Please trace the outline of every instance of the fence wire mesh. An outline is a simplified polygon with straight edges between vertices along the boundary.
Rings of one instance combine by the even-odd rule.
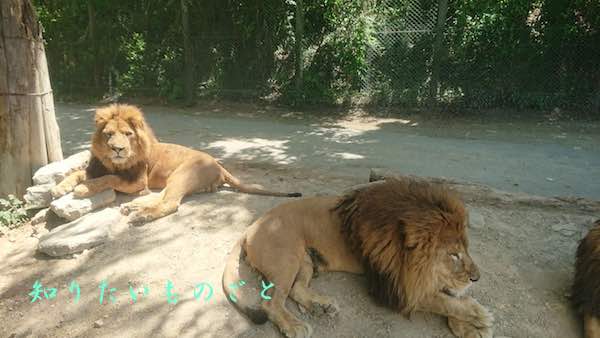
[[[370,17],[372,24],[371,36],[367,49],[367,60],[365,73],[362,85],[362,89],[365,94],[390,101],[396,101],[408,103],[415,103],[420,101],[424,98],[430,77],[430,66],[432,58],[432,50],[433,36],[437,19],[438,6],[436,1],[406,0],[386,0],[372,5],[365,14]]]
[[[555,2],[550,0],[528,1],[471,2],[440,0],[342,0],[338,1],[250,0],[219,0],[189,1],[189,27],[194,63],[191,69],[185,65],[180,1],[171,1],[163,6],[154,1],[104,2],[52,2],[36,0],[48,43],[47,52],[54,89],[59,98],[81,95],[112,96],[114,91],[129,96],[156,96],[176,101],[186,93],[185,74],[193,73],[196,96],[261,97],[298,99],[306,103],[337,102],[357,94],[377,102],[417,106],[426,101],[479,108],[508,107],[542,109],[562,107],[600,108],[600,1]],[[303,32],[298,32],[297,13],[303,13]],[[296,70],[300,63],[304,72],[299,82]],[[296,54],[297,41],[302,43],[301,53]],[[101,19],[114,16],[115,20]]]

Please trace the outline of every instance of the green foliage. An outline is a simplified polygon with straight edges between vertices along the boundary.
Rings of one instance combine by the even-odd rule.
[[[43,26],[52,81],[57,96],[64,99],[79,97],[100,97],[113,90],[129,96],[159,96],[175,102],[184,97],[184,73],[193,72],[197,94],[231,97],[272,95],[289,102],[302,103],[340,102],[361,91],[364,83],[368,83],[369,95],[390,102],[417,106],[429,97],[434,34],[401,34],[383,44],[381,32],[407,29],[406,22],[408,17],[436,17],[435,0],[422,0],[417,3],[422,13],[409,13],[416,0],[336,0],[304,1],[303,66],[303,85],[299,93],[296,89],[294,60],[296,3],[292,0],[205,0],[188,2],[194,68],[186,70],[184,64],[180,1],[152,0],[119,1],[115,0],[34,0]],[[600,107],[600,0],[450,0],[444,35],[443,53],[440,62],[440,95],[437,102],[475,107],[520,107],[546,109],[557,106],[580,107]]]
[[[14,228],[27,221],[28,217],[27,213],[24,207],[24,203],[17,198],[13,195],[8,195],[7,199],[0,198],[0,225],[5,226],[9,228]]]
[[[307,48],[304,62],[305,66],[303,81],[302,93],[295,93],[293,83],[289,83],[285,89],[284,94],[307,103],[334,102],[347,98],[359,89],[366,66],[366,50],[368,41],[368,18],[362,15],[362,1],[334,0],[311,2],[306,8],[305,22],[310,23],[306,28],[304,44]]]
[[[444,69],[442,81],[446,90],[462,92],[460,103],[467,105],[481,107],[507,106],[546,109],[558,106],[589,106],[598,88],[600,49],[600,21],[598,17],[600,10],[600,2],[583,0],[575,1],[527,1],[523,0],[507,1],[472,1],[451,1],[449,11],[450,22],[447,28],[446,41],[448,48],[448,57]]]

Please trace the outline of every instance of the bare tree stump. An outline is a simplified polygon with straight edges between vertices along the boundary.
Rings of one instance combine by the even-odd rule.
[[[62,159],[62,150],[60,140],[60,134],[55,115],[52,91],[50,83],[41,28],[33,6],[30,0],[1,0],[0,5],[0,178],[0,197],[11,194],[21,197],[30,184],[33,172],[43,165]]]

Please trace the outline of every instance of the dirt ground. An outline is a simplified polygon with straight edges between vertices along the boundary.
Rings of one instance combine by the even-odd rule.
[[[0,337],[281,337],[272,323],[256,327],[238,313],[228,302],[220,286],[225,257],[243,230],[261,214],[285,199],[221,191],[214,194],[198,194],[185,199],[177,213],[140,227],[128,227],[124,219],[113,226],[111,240],[105,244],[69,259],[54,259],[36,253],[37,235],[46,225],[26,225],[0,238]],[[379,123],[339,120],[336,127],[321,127],[319,118],[302,124],[321,130],[323,143],[306,146],[307,137],[294,138],[291,129],[301,129],[284,121],[278,129],[271,127],[272,134],[293,136],[284,143],[266,142],[268,115],[240,122],[231,116],[226,122],[238,121],[235,130],[258,134],[242,138],[242,133],[227,128],[193,131],[203,125],[218,125],[218,118],[208,114],[189,114],[188,119],[195,122],[181,130],[170,116],[163,117],[166,129],[157,133],[163,139],[200,148],[192,137],[208,136],[201,143],[214,151],[231,171],[245,181],[280,190],[301,191],[306,196],[339,193],[354,185],[368,182],[368,159],[390,156],[376,152],[383,148],[401,148],[405,140],[411,149],[409,153],[400,152],[386,167],[396,172],[405,172],[402,161],[421,175],[450,177],[482,183],[501,189],[543,195],[578,195],[573,187],[586,186],[581,196],[598,198],[598,139],[593,133],[570,134],[567,139],[546,137],[556,143],[534,141],[526,126],[517,126],[523,135],[509,137],[515,128],[506,133],[498,132],[491,137],[473,124],[448,127],[450,135],[440,135],[426,128],[412,134],[388,135],[363,134],[364,129],[379,128]],[[471,253],[481,270],[482,278],[469,292],[495,313],[495,337],[581,337],[579,321],[568,302],[575,248],[579,240],[600,213],[598,202],[583,199],[553,200],[522,194],[507,194],[488,189],[468,190],[463,194],[470,210],[478,219],[470,229]],[[321,274],[312,284],[314,288],[337,299],[342,310],[335,319],[314,318],[300,314],[291,301],[287,306],[314,326],[314,337],[452,337],[443,319],[437,316],[418,314],[408,319],[375,304],[367,295],[364,277],[343,273]],[[430,146],[451,144],[454,150],[465,144],[464,133],[471,129],[482,162],[503,164],[499,159],[487,159],[486,154],[495,149],[503,149],[516,140],[525,144],[524,151],[545,149],[553,144],[551,153],[560,161],[565,161],[565,149],[581,151],[551,177],[547,166],[537,163],[541,175],[528,174],[529,179],[520,181],[519,171],[532,170],[528,161],[518,170],[508,164],[494,169],[513,180],[489,179],[487,174],[475,180],[471,162],[463,164],[463,176],[439,174],[445,170],[460,172],[460,167],[445,161],[435,168],[420,170],[415,163],[428,157],[407,158]],[[59,115],[66,154],[83,147],[90,129],[87,117],[80,119],[63,107],[68,114]],[[49,288],[57,288],[56,298],[31,302],[30,293],[36,279]],[[215,293],[209,301],[194,298],[194,286],[203,282],[211,284]],[[103,305],[99,303],[100,285],[104,279],[114,291],[114,303],[110,301],[107,288]],[[177,304],[168,304],[166,287],[169,280],[178,296]],[[69,290],[72,280],[79,284],[82,296],[77,303]],[[129,285],[137,292],[137,302],[132,302]],[[157,115],[150,114],[149,119],[156,129]],[[328,157],[316,150],[343,154]],[[551,134],[555,127],[551,126],[539,134]],[[597,126],[580,127],[595,132]],[[462,159],[467,155],[455,153],[455,158]],[[528,156],[521,154],[515,161],[523,160]],[[146,295],[141,291],[145,286],[150,292]],[[379,168],[384,161],[373,161]],[[539,162],[545,154],[537,153]],[[354,145],[363,146],[350,152]],[[496,124],[493,130],[504,130]]]

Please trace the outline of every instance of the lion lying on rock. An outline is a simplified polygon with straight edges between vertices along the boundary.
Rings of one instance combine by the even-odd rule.
[[[76,197],[87,197],[109,188],[129,194],[137,193],[144,194],[151,189],[163,189],[158,197],[150,195],[122,205],[121,210],[123,214],[130,214],[130,223],[137,223],[149,221],[168,215],[176,211],[183,197],[194,192],[212,192],[225,183],[242,192],[254,194],[291,197],[302,196],[298,193],[281,193],[259,189],[243,184],[220,165],[212,156],[200,151],[178,145],[158,142],[140,110],[135,106],[114,104],[97,110],[95,116],[96,129],[92,138],[92,157],[87,168],[73,173],[52,189],[51,193],[55,199],[73,190]]]
[[[370,292],[377,301],[407,315],[415,311],[423,311],[447,316],[450,330],[458,337],[492,337],[493,317],[489,311],[464,292],[481,277],[479,271],[468,252],[468,242],[465,225],[467,218],[465,207],[459,197],[445,187],[417,181],[392,179],[381,183],[374,183],[340,197],[314,197],[282,204],[269,211],[250,226],[230,254],[223,275],[223,287],[226,294],[239,293],[234,305],[256,323],[263,323],[268,319],[274,322],[286,337],[310,337],[312,332],[310,325],[295,317],[285,306],[286,298],[290,297],[304,309],[317,313],[335,314],[338,310],[336,301],[309,288],[314,271],[342,271],[367,275]],[[275,286],[271,299],[257,303],[257,297],[246,297],[234,286],[241,278],[246,262]]]
[[[572,290],[573,303],[577,308],[579,312],[583,314],[584,320],[584,329],[586,338],[600,338],[600,220],[595,222],[594,226],[580,243],[578,247],[577,252],[575,271],[575,279]]]

